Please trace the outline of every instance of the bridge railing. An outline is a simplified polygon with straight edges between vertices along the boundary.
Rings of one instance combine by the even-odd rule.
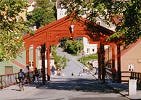
[[[106,73],[106,79],[108,79],[112,80],[112,75],[111,68],[110,67],[106,67],[105,69]]]
[[[18,73],[12,73],[14,74],[0,75],[0,89],[2,89],[8,87],[12,85],[14,85],[18,83]],[[34,74],[32,70],[30,73],[29,71],[29,76],[31,77],[29,77],[31,81],[33,80],[33,76]],[[37,70],[39,71],[39,74],[41,74],[41,69]],[[25,81],[26,81],[26,80],[25,79]]]
[[[125,83],[127,83],[129,80],[131,76],[131,72],[129,71],[121,71],[121,81]]]
[[[141,83],[141,73],[139,72],[134,72],[126,71],[122,71],[122,78],[123,78],[127,79],[122,81],[128,81],[130,79],[136,79],[138,83]]]
[[[120,81],[124,82],[128,82],[130,78],[131,79],[135,79],[138,81],[136,82],[140,84],[141,82],[141,73],[139,72],[135,72],[125,71],[121,71],[121,78],[122,80]],[[112,79],[112,75],[111,68],[106,67],[106,78],[111,79]]]
[[[141,73],[139,72],[131,72],[131,77],[129,78],[133,79],[136,79],[138,83],[141,83]]]
[[[13,85],[17,83],[16,80],[16,79],[18,75],[19,74],[15,73],[14,74],[0,75],[0,88],[2,89],[9,86]]]

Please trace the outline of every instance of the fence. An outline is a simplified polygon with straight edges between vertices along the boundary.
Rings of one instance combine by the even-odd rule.
[[[13,85],[17,83],[16,81],[18,76],[18,73],[13,73],[15,74],[1,75],[0,76],[0,89]],[[130,78],[133,79],[137,79],[138,84],[140,84],[141,82],[141,73],[137,72],[122,71],[121,74],[122,83],[123,82],[128,82]],[[105,71],[106,69],[106,79],[112,79],[112,75],[111,68],[107,67],[106,67]],[[31,72],[32,74],[34,73],[32,72]]]
[[[131,72],[129,71],[121,71],[121,81],[125,83],[127,83],[129,80],[131,76]]]
[[[130,78],[131,79],[136,79],[139,84],[141,83],[141,73],[139,72],[135,72],[125,71],[121,71],[121,78],[122,80],[120,81],[124,82],[128,82]],[[107,68],[106,66],[106,78],[108,79],[112,79],[112,75],[111,68]]]
[[[17,83],[16,80],[16,79],[18,75],[19,74],[15,73],[14,74],[0,75],[0,89],[2,89],[9,86],[13,85]]]
[[[131,72],[131,79],[136,79],[138,83],[141,83],[141,73],[139,72]]]
[[[12,73],[14,74],[0,75],[0,89],[2,89],[10,86],[13,85],[17,84],[18,74],[19,73]],[[32,70],[29,74],[30,79],[32,82],[33,78],[33,74],[34,74]],[[41,76],[41,69],[38,70],[38,71]]]
[[[110,67],[106,67],[105,69],[106,73],[106,79],[112,79],[112,75],[111,68]]]

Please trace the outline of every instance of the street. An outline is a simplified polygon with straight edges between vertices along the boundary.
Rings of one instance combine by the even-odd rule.
[[[64,78],[52,78],[52,81],[43,86],[40,86],[37,88],[31,85],[27,86],[25,86],[25,90],[23,91],[18,91],[18,86],[16,85],[6,88],[0,91],[0,99],[3,100],[128,100],[127,98],[123,97],[119,94],[118,93],[114,93],[112,89],[107,86],[106,84],[102,84],[102,83],[96,80],[90,79],[84,79]]]
[[[18,85],[11,86],[0,91],[0,99],[3,100],[128,100],[127,98],[122,96],[118,93],[115,93],[113,89],[108,86],[107,83],[103,83],[97,79],[97,75],[93,76],[92,74],[88,73],[85,74],[81,76],[79,76],[79,71],[80,73],[83,69],[84,67],[85,66],[77,61],[79,57],[70,55],[62,51],[62,49],[58,48],[58,54],[62,56],[65,56],[70,61],[66,64],[68,65],[62,70],[63,76],[53,76],[51,77],[51,81],[46,83],[46,85],[38,85],[32,84],[25,86],[25,87],[24,91],[19,91],[19,89]],[[74,75],[71,74],[73,73]]]

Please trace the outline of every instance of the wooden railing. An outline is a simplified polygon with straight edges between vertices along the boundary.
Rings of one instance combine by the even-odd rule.
[[[127,71],[121,71],[121,82],[126,82],[126,84],[129,80],[131,76],[131,72]]]
[[[19,74],[15,73],[14,74],[0,75],[0,89],[2,89],[9,86],[13,85],[17,83],[16,80],[16,79],[18,75]]]
[[[125,71],[121,71],[121,76],[122,82],[128,82],[130,78],[131,79],[136,79],[138,83],[141,83],[141,73],[139,72],[135,72]],[[111,68],[106,68],[106,78],[111,79],[112,79],[112,75]]]
[[[12,74],[4,75],[0,75],[0,89],[13,85],[18,83],[17,82],[18,74],[16,73]],[[137,79],[137,81],[140,85],[141,81],[141,73],[137,72],[122,71],[121,74],[122,78],[122,82],[128,82],[130,78],[131,79]],[[106,67],[108,68],[104,69],[106,70],[106,79],[112,79],[112,75],[111,68]],[[32,74],[34,73],[32,72],[31,72]]]
[[[129,79],[136,79],[137,81],[137,83],[141,83],[141,73],[139,72],[134,72],[126,71],[122,71],[122,78],[125,78],[127,80],[121,80],[124,82],[128,82]]]
[[[112,79],[112,75],[111,68],[107,67],[105,68],[106,72],[106,79]]]
[[[13,85],[17,84],[18,82],[17,83],[18,77],[18,73],[12,73],[14,74],[0,75],[0,89],[2,89],[10,86]],[[30,80],[33,80],[33,74],[34,74],[32,70],[29,74],[30,74]],[[38,70],[40,74],[41,70],[41,69]],[[46,70],[47,70],[47,69],[46,68]]]
[[[136,79],[138,83],[141,83],[141,73],[139,72],[131,72],[131,77],[129,78],[133,79]]]

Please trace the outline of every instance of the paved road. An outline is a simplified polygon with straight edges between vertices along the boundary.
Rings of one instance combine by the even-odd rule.
[[[62,52],[64,51],[60,48],[58,48],[57,51],[58,55],[64,56],[69,60],[66,67],[64,67],[66,68],[62,70],[62,72],[64,75],[64,77],[70,78],[74,77],[72,78],[81,78],[81,76],[79,76],[79,73],[83,72],[83,69],[85,69],[85,66],[77,60],[82,56],[75,56],[65,53],[67,52]],[[97,78],[97,74],[96,76],[92,76],[92,74],[88,73],[90,74],[84,73],[82,77],[85,78],[83,77],[88,78]],[[73,77],[72,75],[73,72]]]
[[[113,93],[113,90],[106,85],[92,79],[88,79],[66,78],[53,78],[51,82],[46,84],[45,86],[41,86],[37,88],[36,88],[32,86],[26,86],[24,91],[18,91],[18,86],[14,85],[16,86],[9,87],[5,89],[0,91],[0,100],[97,100],[128,100],[128,99],[123,97],[119,94]]]
[[[80,77],[79,75],[78,77],[79,72],[84,68],[84,65],[83,65],[77,61],[78,57],[73,56],[69,55],[66,53],[62,52],[60,48],[59,49],[58,51],[60,55],[66,56],[69,60],[69,61],[66,68],[61,72],[63,72],[65,76],[53,77],[51,77],[51,81],[45,85],[39,85],[37,89],[35,86],[36,85],[32,85],[26,86],[24,91],[18,91],[18,86],[16,85],[6,88],[0,91],[0,100],[127,100],[127,98],[123,97],[119,94],[114,92],[111,88],[109,88],[107,84],[103,84],[99,81],[94,78],[91,74],[86,74]],[[70,75],[74,72],[74,76]]]

